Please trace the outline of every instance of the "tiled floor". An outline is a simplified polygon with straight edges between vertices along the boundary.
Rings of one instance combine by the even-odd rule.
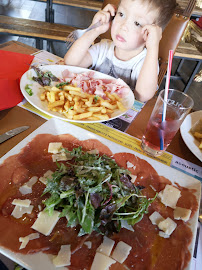
[[[43,21],[45,21],[45,12],[46,4],[42,2],[26,0],[1,0],[0,9],[0,14],[8,15],[12,17],[17,17],[28,18]],[[74,26],[81,28],[86,28],[90,24],[95,12],[84,9],[64,6],[58,5],[54,5],[55,15],[55,22]],[[187,94],[193,97],[195,103],[194,110],[202,110],[202,83],[192,82]],[[35,46],[35,40],[30,38],[11,36],[0,34],[0,43],[2,43],[11,40],[17,40],[32,46]],[[195,61],[186,60],[182,69],[181,74],[185,81],[189,78],[195,64]],[[53,46],[52,48],[54,53],[62,57],[63,57],[66,52],[65,44],[60,42],[53,42]],[[178,80],[173,80],[175,81],[171,81],[170,87],[178,89],[183,90],[184,86],[182,82]],[[174,71],[179,59],[173,59],[173,69]],[[165,80],[161,83],[160,89],[163,89],[165,85]],[[46,46],[46,42],[44,42],[44,46]]]

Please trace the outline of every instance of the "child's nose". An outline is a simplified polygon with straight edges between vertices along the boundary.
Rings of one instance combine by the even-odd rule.
[[[128,21],[126,20],[124,20],[121,25],[121,29],[125,31],[129,30],[128,29]]]

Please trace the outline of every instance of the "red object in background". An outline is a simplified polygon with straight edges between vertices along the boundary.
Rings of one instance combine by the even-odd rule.
[[[192,19],[193,22],[201,29],[202,29],[202,17],[201,17],[197,20]]]
[[[20,102],[23,100],[23,96],[20,90],[20,88],[19,84],[21,76],[29,69],[30,64],[31,64],[34,57],[34,56],[18,53],[1,50],[0,51],[0,110],[2,110],[10,108],[15,106]]]

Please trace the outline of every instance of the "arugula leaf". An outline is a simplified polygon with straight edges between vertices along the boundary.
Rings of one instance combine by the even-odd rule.
[[[97,103],[97,102],[99,98],[99,96],[97,94],[94,98],[95,103]]]
[[[62,88],[62,86],[71,84],[68,82],[62,82],[58,84],[56,84],[57,89],[58,88]]]
[[[149,199],[142,195],[141,187],[136,186],[130,182],[130,171],[119,167],[115,160],[105,155],[101,156],[83,151],[81,146],[70,151],[65,148],[61,150],[71,156],[73,160],[62,163],[57,162],[57,170],[52,174],[52,178],[47,180],[47,184],[42,195],[49,193],[50,197],[45,200],[46,210],[51,214],[54,209],[61,210],[61,217],[67,216],[68,222],[67,226],[73,227],[79,224],[80,228],[79,235],[90,234],[94,231],[108,234],[119,231],[121,227],[121,220],[126,220],[128,224],[133,225],[141,220],[147,211],[150,204],[154,201],[156,197]]]
[[[83,222],[81,222],[82,229],[88,234],[92,233],[94,225],[94,218],[95,210],[92,205],[88,202],[87,206],[86,207],[86,214],[84,219]]]
[[[25,87],[25,91],[27,92],[29,96],[32,96],[33,94],[32,89],[29,87],[33,85],[31,84],[27,84]]]
[[[33,76],[32,79],[40,84],[40,85],[45,86],[50,86],[51,82],[54,81],[59,81],[59,79],[54,75],[53,75],[51,71],[48,71],[44,72],[39,68],[33,65],[34,66],[31,66],[35,71],[37,75],[37,77]]]

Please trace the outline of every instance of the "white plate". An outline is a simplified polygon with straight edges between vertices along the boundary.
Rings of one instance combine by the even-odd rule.
[[[80,140],[91,139],[96,139],[100,141],[107,146],[113,153],[126,152],[134,154],[150,163],[160,176],[161,175],[169,179],[173,184],[177,183],[181,186],[196,190],[195,194],[198,202],[200,201],[201,183],[197,180],[192,177],[158,162],[148,157],[142,155],[122,146],[108,140],[86,130],[80,128],[69,123],[53,118],[41,126],[32,133],[17,145],[4,156],[0,160],[0,164],[7,158],[12,155],[19,153],[21,149],[37,135],[47,133],[55,135],[62,134],[70,134],[74,136]],[[14,261],[18,262],[21,265],[28,269],[33,270],[37,270],[41,269],[46,270],[56,270],[56,269],[51,262],[51,256],[41,252],[30,255],[25,255],[18,253],[11,252],[11,251],[4,248],[0,247],[0,252]],[[189,248],[192,257],[194,248],[198,219],[198,210],[189,222],[193,234],[193,238]],[[189,264],[185,270],[191,270],[191,260]],[[67,268],[60,268],[60,270],[67,270]]]
[[[107,120],[86,121],[82,120],[70,120],[61,114],[57,112],[49,111],[47,107],[47,103],[40,100],[40,95],[42,86],[38,85],[40,84],[29,79],[31,77],[36,75],[35,71],[32,69],[24,73],[22,77],[21,78],[20,84],[21,92],[28,102],[41,111],[53,117],[56,117],[63,120],[74,122],[88,123],[97,122],[102,122]],[[50,71],[57,77],[63,78],[62,77],[62,72],[66,69],[74,73],[78,73],[87,72],[90,70],[84,68],[62,65],[46,65],[48,66],[43,66],[39,68],[43,71]],[[125,111],[115,110],[112,114],[110,119],[108,120],[111,120],[120,116],[130,109],[131,109],[134,103],[134,95],[131,89],[129,89],[129,93],[124,97],[122,98],[122,102],[125,108]],[[95,71],[94,70],[95,73],[93,78],[104,79],[111,79],[115,80],[116,79],[108,75]],[[28,84],[32,84],[31,88],[33,92],[33,96],[29,96],[27,92],[25,90],[25,86]]]
[[[199,148],[199,141],[194,138],[194,137],[190,132],[190,130],[197,121],[201,118],[202,118],[202,109],[201,111],[197,111],[187,115],[180,128],[181,135],[185,143],[192,153],[201,161],[202,161],[202,152]]]

